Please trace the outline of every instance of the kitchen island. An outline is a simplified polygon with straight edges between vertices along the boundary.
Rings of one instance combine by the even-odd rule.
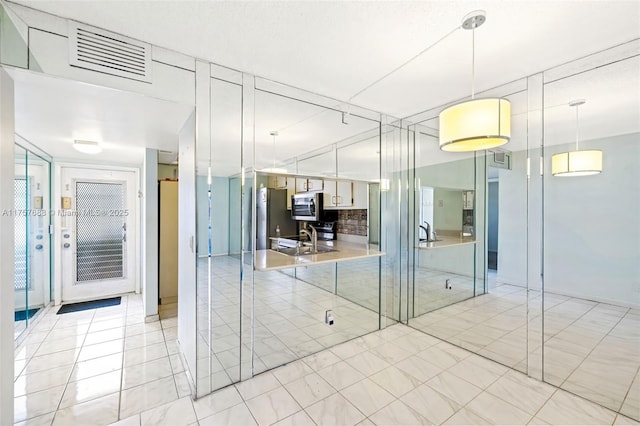
[[[383,256],[385,253],[369,246],[350,243],[337,240],[331,241],[323,241],[318,243],[318,248],[331,248],[332,251],[295,256],[286,254],[272,249],[256,250],[255,265],[255,269],[259,271],[269,271],[321,264],[341,262],[345,261]]]

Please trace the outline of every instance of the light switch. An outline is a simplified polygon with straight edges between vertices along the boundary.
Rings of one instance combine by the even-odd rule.
[[[61,202],[62,209],[71,209],[71,197],[62,197]]]
[[[35,196],[33,200],[33,208],[39,210],[43,208],[43,197],[41,196]]]

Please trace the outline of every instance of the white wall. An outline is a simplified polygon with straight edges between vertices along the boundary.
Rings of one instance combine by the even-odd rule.
[[[603,172],[598,175],[574,178],[554,177],[549,174],[551,156],[555,153],[575,148],[573,144],[548,147],[545,151],[544,220],[544,275],[545,291],[555,292],[593,300],[640,307],[640,134],[631,134],[592,141],[581,142],[580,149],[601,149],[603,153]]]
[[[525,287],[527,283],[527,153],[524,151],[512,152],[512,170],[499,169],[499,206],[498,243],[499,250],[498,261],[497,281]]]
[[[604,161],[602,174],[583,177],[554,177],[549,173],[552,154],[575,149],[574,143],[545,147],[544,205],[544,291],[627,306],[640,306],[640,172],[638,168],[640,157],[640,135],[632,134],[581,142],[581,149],[602,149]],[[512,153],[513,170],[500,170],[499,185],[499,232],[498,281],[526,287],[527,259],[527,203],[539,203],[540,194],[531,191],[527,195],[526,151]]]

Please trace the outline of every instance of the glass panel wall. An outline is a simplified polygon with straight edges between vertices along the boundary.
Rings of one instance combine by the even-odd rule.
[[[636,420],[640,420],[640,239],[640,173],[638,167],[640,156],[640,99],[637,92],[640,87],[640,59],[636,56],[602,62],[595,56],[587,69],[572,69],[570,74],[560,76],[553,72],[545,73],[544,98],[544,139],[545,147],[544,170],[544,380]],[[553,175],[551,164],[556,155],[579,151],[596,149],[602,153],[602,173],[572,177]]]
[[[527,372],[527,231],[526,213],[527,206],[528,134],[527,123],[528,111],[526,81],[521,80],[482,94],[483,97],[502,96],[510,100],[512,107],[512,138],[508,145],[493,150],[465,153],[450,153],[439,150],[438,114],[442,107],[411,118],[419,124],[409,125],[408,137],[414,145],[413,169],[414,181],[411,217],[412,253],[412,277],[408,293],[410,326],[521,371]]]
[[[303,266],[265,270],[258,260],[263,256],[269,260],[273,254],[272,248],[291,240],[304,249],[312,240],[307,241],[306,232],[319,234],[318,247],[333,250],[333,256],[347,255],[351,246],[368,250],[369,183],[378,183],[380,178],[380,121],[376,115],[353,110],[347,111],[346,104],[258,79],[255,94],[255,158],[257,203],[263,197],[268,200],[268,219],[257,216],[255,220],[266,220],[265,226],[256,225],[257,232],[266,232],[267,245],[258,247],[254,276],[254,374],[269,369],[379,329],[380,295],[379,257],[359,261],[323,262],[322,253],[307,257],[286,254],[286,248],[275,255],[286,264],[288,259]],[[297,220],[292,218],[291,195],[296,194],[321,194],[320,202],[323,212],[317,219]],[[366,151],[367,155],[359,156],[359,151]],[[327,317],[334,318],[327,324]]]
[[[239,81],[230,81],[213,77],[209,79],[210,137],[198,140],[196,157],[197,167],[196,192],[197,214],[197,247],[198,261],[197,274],[198,288],[197,295],[198,325],[197,392],[198,397],[240,380],[240,318],[242,234],[241,139],[242,113],[242,87]]]
[[[49,233],[50,215],[50,162],[19,145],[15,145],[15,175],[14,179],[15,203],[12,213],[15,223],[15,276],[14,280],[15,300],[15,339],[19,337],[51,301],[50,237]]]

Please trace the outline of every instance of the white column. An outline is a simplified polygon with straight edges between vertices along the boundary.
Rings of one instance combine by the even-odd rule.
[[[0,280],[0,425],[13,425],[14,415],[14,390],[13,386],[14,376],[14,319],[11,315],[14,311],[14,290],[13,286],[14,278],[14,221],[13,216],[6,214],[0,214]],[[14,209],[14,88],[13,81],[5,70],[0,68],[0,212],[5,209]]]
[[[156,149],[151,149],[147,148],[145,152],[142,181],[143,187],[143,199],[142,206],[144,220],[142,224],[142,257],[143,261],[142,280],[144,310],[146,322],[156,321],[159,319],[158,314],[158,296],[159,292],[158,275],[158,186],[157,178],[158,174],[158,154]]]

